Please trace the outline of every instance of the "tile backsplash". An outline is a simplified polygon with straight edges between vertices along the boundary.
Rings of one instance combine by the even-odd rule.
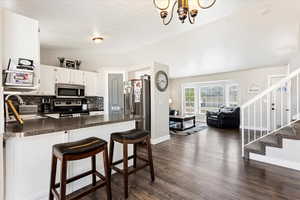
[[[50,100],[51,104],[51,110],[53,110],[53,101],[55,98],[55,96],[29,96],[22,95],[22,98],[25,104],[28,105],[38,105],[38,112],[41,113],[42,111],[42,99],[45,98]],[[104,111],[104,98],[102,97],[98,97],[94,96],[96,97],[86,97],[88,105],[89,110],[92,111]],[[18,106],[17,99],[14,97],[9,98],[13,101],[14,105],[18,108]]]

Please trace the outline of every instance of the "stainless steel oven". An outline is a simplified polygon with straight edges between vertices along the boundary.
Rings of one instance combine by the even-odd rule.
[[[56,97],[59,98],[84,98],[85,96],[85,87],[84,85],[66,84],[58,84],[60,83],[56,84]]]

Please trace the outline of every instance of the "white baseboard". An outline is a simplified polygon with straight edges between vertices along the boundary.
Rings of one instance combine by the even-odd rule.
[[[296,170],[300,171],[300,163],[293,162],[284,160],[277,159],[275,158],[271,158],[266,156],[250,153],[250,159],[253,160],[266,163],[275,165],[279,166]]]
[[[151,144],[155,144],[153,145],[161,143],[170,139],[170,135],[168,133],[168,135],[153,139],[151,139]]]

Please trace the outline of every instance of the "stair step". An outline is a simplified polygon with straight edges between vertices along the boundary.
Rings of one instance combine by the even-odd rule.
[[[277,132],[276,135],[282,136],[283,138],[294,139],[300,140],[300,125],[298,124],[293,124],[293,125],[286,127]]]
[[[278,136],[274,135],[269,135],[271,136],[267,136],[261,139],[260,142],[266,145],[266,146],[270,146],[280,148],[282,148],[282,143],[280,142],[280,138]]]
[[[255,153],[258,154],[265,155],[265,149],[264,149],[262,144],[259,142],[255,142],[251,144],[246,146],[245,149],[247,152]]]

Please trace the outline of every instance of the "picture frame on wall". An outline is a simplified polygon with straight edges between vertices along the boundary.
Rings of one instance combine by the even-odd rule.
[[[254,84],[250,85],[250,87],[248,89],[248,94],[258,94],[259,93],[261,89],[260,86],[256,84]]]

